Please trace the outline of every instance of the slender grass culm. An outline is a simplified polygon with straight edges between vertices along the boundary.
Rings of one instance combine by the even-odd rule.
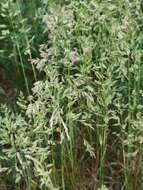
[[[143,24],[143,6],[140,0],[116,0],[112,1],[86,0],[61,1],[29,0],[1,0],[0,5],[0,49],[1,57],[0,66],[5,70],[17,71],[11,79],[22,92],[17,97],[14,111],[7,102],[0,105],[0,190],[86,190],[143,190],[143,153],[142,149],[143,141],[143,91],[142,78],[143,68],[142,64],[143,52],[143,38],[142,34]],[[0,80],[0,87],[4,86],[4,81]],[[4,90],[0,88],[0,94]]]

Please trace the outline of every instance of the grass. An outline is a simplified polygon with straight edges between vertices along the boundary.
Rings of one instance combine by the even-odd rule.
[[[0,4],[0,18],[2,31],[1,44],[5,44],[2,50],[1,66],[6,70],[11,68],[16,70],[15,77],[11,76],[16,85],[22,92],[18,95],[17,102],[13,109],[8,103],[1,104],[0,129],[0,183],[5,189],[28,190],[52,190],[56,189],[69,190],[104,190],[108,189],[135,190],[141,190],[143,186],[142,177],[142,150],[143,136],[142,123],[143,119],[142,94],[142,39],[142,5],[139,0],[134,0],[131,2],[123,0],[119,1],[98,1],[93,0],[89,1],[25,1],[19,0],[6,2],[3,0]],[[20,83],[16,82],[20,74]],[[13,48],[7,49],[8,44]]]

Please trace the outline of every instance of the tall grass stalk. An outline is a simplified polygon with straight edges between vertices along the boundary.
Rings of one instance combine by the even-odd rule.
[[[29,41],[27,34],[26,29],[24,25],[24,22],[22,22],[22,29],[24,32],[24,36],[26,43],[27,49],[26,47],[27,51],[26,49],[27,53],[28,51],[29,59],[32,60],[31,49]],[[20,13],[20,17],[21,21],[25,19],[22,17],[22,15],[20,5],[19,0],[16,0],[17,6],[18,9]],[[35,81],[37,81],[36,72],[35,68],[33,64],[34,63],[30,63],[32,64],[32,69],[34,76]],[[32,4],[33,6],[33,3]],[[24,77],[25,79],[25,76]]]

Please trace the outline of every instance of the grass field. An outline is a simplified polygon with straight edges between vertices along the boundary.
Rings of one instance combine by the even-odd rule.
[[[143,190],[143,153],[142,149],[143,143],[143,32],[143,2],[139,0],[72,0],[0,0],[0,7],[0,190],[124,190]]]

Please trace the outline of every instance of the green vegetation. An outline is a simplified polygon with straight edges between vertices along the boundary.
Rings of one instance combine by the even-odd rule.
[[[0,76],[0,92],[1,96],[0,117],[0,189],[9,190],[94,190],[142,190],[143,186],[142,172],[143,166],[142,152],[143,138],[143,86],[142,82],[143,70],[142,60],[143,56],[143,7],[140,0],[109,0],[105,1],[99,0],[63,0],[59,1],[55,0],[48,1],[44,0],[0,0],[0,7]]]

